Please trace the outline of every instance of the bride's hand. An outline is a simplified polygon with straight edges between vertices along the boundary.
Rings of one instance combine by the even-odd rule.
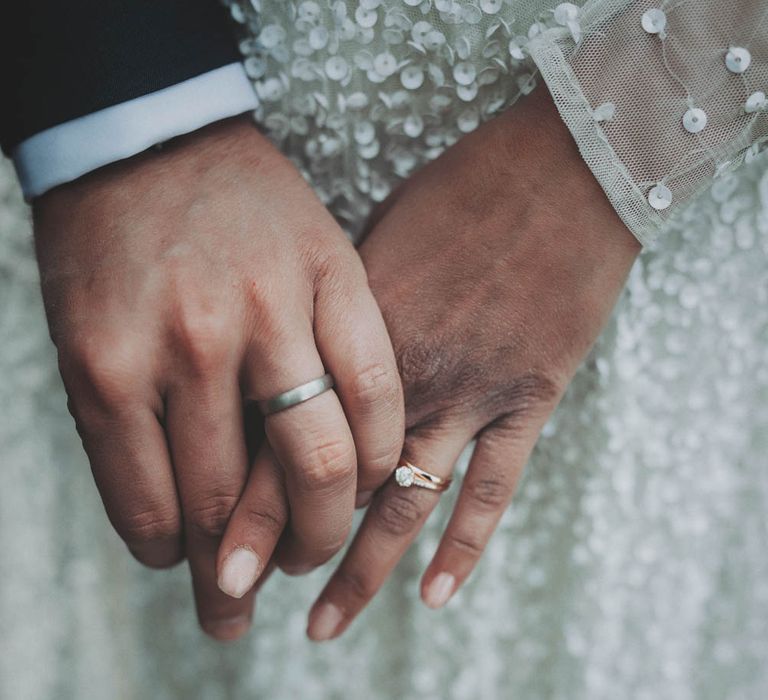
[[[579,154],[545,90],[539,88],[527,101],[465,138],[403,185],[387,204],[361,250],[371,286],[382,309],[398,359],[406,400],[405,459],[430,472],[446,478],[466,445],[475,436],[479,441],[460,490],[458,501],[438,549],[422,580],[422,597],[430,607],[441,607],[470,574],[513,494],[523,468],[542,427],[610,313],[640,246],[621,222]],[[378,590],[437,504],[438,495],[425,489],[400,487],[391,481],[375,495],[353,544],[310,613],[309,636],[320,641],[340,634]]]
[[[224,122],[173,142],[161,151],[143,154],[51,191],[34,203],[35,233],[46,309],[70,405],[108,515],[134,555],[148,566],[168,566],[188,556],[201,625],[220,639],[236,638],[247,629],[252,609],[252,588],[288,519],[291,547],[280,559],[285,568],[320,565],[342,546],[350,526],[357,491],[376,489],[392,471],[403,441],[402,394],[391,344],[356,251],[298,173],[244,118]],[[283,471],[264,447],[250,472],[244,435],[243,400],[268,398],[327,373],[334,375],[337,389],[267,418],[265,431]],[[245,503],[221,553],[218,543],[249,478],[258,495]]]

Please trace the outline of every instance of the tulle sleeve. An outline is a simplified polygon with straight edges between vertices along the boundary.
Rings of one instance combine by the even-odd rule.
[[[590,0],[580,7],[565,2],[554,9],[554,25],[535,32],[527,47],[550,90],[561,115],[578,144],[581,153],[625,224],[644,245],[661,233],[669,217],[716,178],[757,156],[768,135],[768,0]]]

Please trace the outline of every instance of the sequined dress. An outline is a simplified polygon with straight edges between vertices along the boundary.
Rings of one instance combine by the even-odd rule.
[[[509,0],[265,0],[231,3],[247,67],[261,102],[255,117],[299,167],[353,237],[373,204],[383,199],[400,180],[545,79],[586,160],[629,227],[647,246],[607,327],[544,431],[517,496],[471,581],[441,613],[430,612],[418,602],[417,583],[451,509],[450,494],[382,593],[342,640],[319,648],[304,641],[305,614],[330,569],[296,580],[275,576],[259,599],[255,632],[234,646],[223,648],[203,639],[196,629],[188,576],[183,568],[158,575],[133,562],[107,524],[67,410],[41,308],[25,212],[7,165],[0,172],[0,456],[4,479],[0,494],[0,538],[4,574],[0,579],[0,698],[274,699],[565,700],[759,700],[768,696],[768,294],[768,173],[758,153],[766,135],[766,6],[752,0],[727,5],[733,12],[710,11],[717,3],[594,1],[581,7]]]

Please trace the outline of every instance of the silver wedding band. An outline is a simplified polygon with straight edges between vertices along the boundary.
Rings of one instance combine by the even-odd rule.
[[[258,405],[263,415],[270,415],[287,409],[316,397],[333,388],[334,384],[334,379],[330,373],[327,373],[321,377],[305,383],[269,399],[263,401],[259,401]]]

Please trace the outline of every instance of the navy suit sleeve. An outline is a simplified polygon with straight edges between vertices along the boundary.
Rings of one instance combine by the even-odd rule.
[[[0,13],[0,144],[6,154],[26,138],[53,126],[173,85],[206,72],[239,60],[233,29],[225,8],[215,0],[23,0],[6,0]]]

